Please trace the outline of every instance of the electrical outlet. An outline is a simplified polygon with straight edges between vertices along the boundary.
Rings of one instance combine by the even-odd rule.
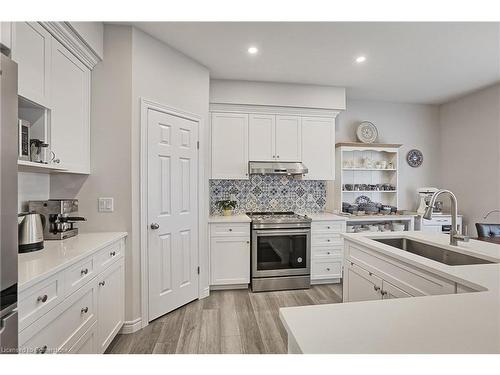
[[[104,197],[98,199],[98,211],[101,212],[113,212],[114,210],[114,199],[110,197]]]

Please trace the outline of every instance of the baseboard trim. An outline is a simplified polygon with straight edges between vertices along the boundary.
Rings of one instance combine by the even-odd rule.
[[[205,287],[201,292],[199,296],[199,299],[202,299],[208,297],[210,293],[208,292],[210,292],[210,288],[209,287]]]
[[[142,327],[142,321],[141,317],[131,321],[125,321],[119,333],[122,334],[130,334],[135,332],[141,329]]]
[[[330,284],[337,284],[341,282],[343,280],[340,278],[336,278],[332,279],[316,279],[318,280],[311,279],[311,285]]]
[[[224,290],[243,289],[248,289],[249,285],[250,284],[231,284],[229,285],[214,285],[210,286],[210,290]]]

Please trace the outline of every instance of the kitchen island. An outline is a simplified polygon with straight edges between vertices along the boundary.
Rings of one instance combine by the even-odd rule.
[[[473,240],[458,247],[449,246],[449,235],[417,232],[392,232],[388,233],[368,233],[344,234],[345,247],[344,256],[344,273],[360,263],[362,272],[366,272],[367,280],[371,277],[381,281],[381,287],[374,283],[370,293],[367,288],[365,296],[367,300],[338,304],[284,308],[280,309],[280,317],[288,333],[288,353],[500,353],[500,264],[500,245]],[[374,240],[389,238],[405,238],[488,260],[494,263],[450,266]],[[403,280],[406,273],[414,278],[414,284],[398,281],[398,277]],[[388,275],[389,271],[384,270],[385,261],[390,264],[396,275]],[[347,282],[344,277],[344,292],[349,293]],[[344,295],[344,300],[349,300],[348,296]]]

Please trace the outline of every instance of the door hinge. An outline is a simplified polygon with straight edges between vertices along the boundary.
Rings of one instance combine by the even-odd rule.
[[[200,147],[200,143],[201,142],[197,141],[197,149],[201,148]]]
[[[197,273],[200,274],[200,268],[198,265],[197,269]]]

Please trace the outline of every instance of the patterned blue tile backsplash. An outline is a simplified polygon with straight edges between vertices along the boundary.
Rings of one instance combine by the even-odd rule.
[[[236,213],[242,213],[256,211],[290,211],[310,213],[325,212],[326,200],[326,181],[304,180],[300,180],[285,176],[269,175],[252,175],[249,180],[210,180],[210,214],[221,214],[216,206],[216,202],[220,200],[231,199],[237,201]]]

